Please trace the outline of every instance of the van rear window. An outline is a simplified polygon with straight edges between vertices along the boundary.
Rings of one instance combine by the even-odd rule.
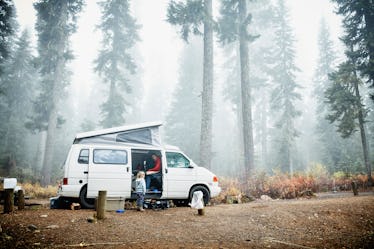
[[[80,164],[88,164],[89,162],[89,150],[87,149],[82,149],[80,152],[78,160],[79,165]]]
[[[93,152],[93,162],[96,164],[127,164],[127,151],[123,150],[119,150],[101,149],[95,149]]]

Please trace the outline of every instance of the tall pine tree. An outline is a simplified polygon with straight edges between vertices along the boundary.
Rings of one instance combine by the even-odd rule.
[[[69,48],[69,38],[76,30],[76,22],[78,13],[82,10],[83,0],[67,0],[63,1],[57,0],[40,0],[34,4],[37,13],[37,17],[36,29],[38,33],[38,65],[41,76],[41,86],[40,93],[34,105],[34,109],[35,113],[30,117],[29,128],[41,131],[46,130],[47,132],[45,157],[43,163],[42,172],[43,176],[41,184],[46,185],[51,183],[51,171],[53,164],[54,144],[56,133],[56,129],[61,120],[59,116],[60,101],[62,100],[64,90],[68,83],[66,65],[73,57],[71,50]]]
[[[279,0],[275,12],[274,20],[275,36],[275,42],[270,59],[271,66],[269,71],[273,82],[273,88],[271,96],[271,107],[273,111],[273,116],[275,120],[275,133],[273,139],[275,143],[275,147],[277,154],[276,164],[284,171],[293,173],[293,151],[294,141],[299,132],[295,129],[294,120],[301,114],[294,103],[302,97],[296,91],[299,87],[295,80],[295,73],[300,70],[295,65],[294,37],[289,22],[289,11],[285,5],[283,0]]]
[[[336,57],[333,44],[330,37],[330,33],[327,25],[324,19],[322,19],[320,25],[318,40],[319,56],[317,63],[317,67],[315,71],[314,78],[315,85],[314,92],[314,96],[316,97],[317,105],[316,113],[317,117],[317,123],[316,130],[322,145],[320,152],[323,161],[328,167],[330,171],[334,171],[339,170],[342,159],[344,158],[342,146],[343,142],[342,140],[335,130],[334,125],[329,122],[326,118],[328,107],[326,104],[325,93],[332,83],[329,79],[329,74],[334,71]]]
[[[179,67],[179,79],[175,90],[173,96],[171,107],[166,118],[166,123],[165,130],[168,143],[177,145],[185,151],[194,160],[198,161],[200,155],[199,150],[200,129],[201,111],[199,107],[201,106],[201,90],[202,72],[201,63],[197,63],[202,61],[202,47],[201,41],[195,38],[188,44],[186,44],[181,57],[181,63]]]
[[[14,4],[12,0],[7,1],[0,1],[0,136],[4,138],[7,128],[7,99],[4,93],[6,89],[6,85],[4,81],[5,76],[3,71],[12,50],[12,46],[15,35],[15,31],[17,30],[16,16],[16,12]]]
[[[247,29],[252,17],[247,10],[247,2],[239,0],[223,0],[221,5],[220,14],[221,12],[220,27],[220,40],[222,44],[229,42],[238,41],[240,61],[240,71],[241,93],[242,127],[244,159],[244,178],[248,179],[250,173],[254,171],[254,145],[253,140],[252,117],[251,88],[249,78],[249,54],[248,43],[254,39],[254,37],[249,35]]]
[[[204,44],[203,69],[203,81],[201,121],[200,142],[200,164],[205,167],[211,168],[212,150],[212,128],[213,106],[213,27],[212,4],[212,0],[188,0],[185,2],[180,2],[172,1],[169,3],[167,17],[168,22],[173,25],[177,25],[181,27],[180,33],[182,37],[186,42],[191,34],[199,35],[203,35]],[[204,29],[202,33],[201,29],[201,25],[203,25]]]
[[[0,3],[0,75],[2,75],[2,68],[3,64],[10,54],[14,36],[17,29],[17,23],[15,19],[16,15],[16,12],[14,4],[12,0],[2,0]]]
[[[337,123],[337,131],[341,134],[343,138],[349,138],[359,127],[364,162],[367,172],[369,185],[373,185],[373,181],[371,173],[372,172],[368,146],[365,128],[366,116],[367,113],[364,107],[359,87],[362,85],[362,81],[359,76],[357,70],[359,66],[358,58],[360,57],[359,52],[354,50],[354,44],[348,35],[342,39],[348,48],[346,52],[348,60],[340,64],[338,70],[337,70],[329,75],[333,83],[326,91],[326,96],[330,108],[330,112],[327,117],[332,122]]]
[[[351,45],[355,47],[357,71],[373,88],[374,86],[374,4],[372,0],[332,0],[338,4],[338,8],[337,13],[343,15],[344,17],[343,21],[347,39],[351,40]]]
[[[109,91],[107,99],[101,106],[101,113],[104,117],[101,121],[101,126],[105,128],[122,125],[126,122],[124,116],[127,110],[126,108],[132,103],[127,102],[123,93],[130,94],[134,86],[129,85],[129,76],[136,73],[136,65],[130,51],[131,49],[139,39],[138,32],[140,26],[136,23],[136,19],[130,14],[130,1],[126,0],[106,0],[99,3],[102,9],[102,21],[98,28],[103,32],[102,48],[99,53],[98,57],[95,62],[95,70],[105,83],[109,84]]]
[[[269,1],[247,1],[247,7],[253,16],[250,26],[250,32],[259,35],[255,42],[249,44],[249,61],[254,63],[250,63],[250,69],[249,80],[251,88],[251,96],[261,96],[261,98],[251,98],[251,105],[253,110],[258,112],[253,112],[253,130],[257,130],[259,145],[256,145],[256,136],[253,137],[255,147],[259,149],[258,157],[254,156],[256,169],[267,167],[267,125],[268,89],[265,82],[267,77],[264,73],[265,66],[264,53],[271,45],[271,23],[272,9]],[[223,94],[224,98],[232,107],[232,109],[235,113],[237,118],[235,130],[239,140],[235,152],[237,160],[235,164],[240,166],[236,170],[244,168],[243,163],[243,159],[245,155],[243,145],[243,128],[241,94],[240,65],[240,52],[238,43],[228,43],[228,39],[231,35],[231,40],[236,40],[238,31],[237,22],[238,12],[234,9],[239,7],[234,4],[239,1],[224,1],[221,5],[221,17],[219,21],[221,33],[225,33],[226,38],[224,43],[222,43],[222,35],[220,35],[221,42],[224,46],[224,57],[226,60],[223,67],[226,71],[226,79],[223,88]]]
[[[24,126],[24,117],[30,113],[32,100],[36,83],[38,79],[35,70],[33,57],[30,45],[30,37],[28,32],[24,31],[18,40],[16,40],[15,45],[14,52],[10,54],[8,59],[4,66],[4,75],[3,80],[4,93],[6,101],[6,106],[4,109],[2,125],[6,130],[0,143],[2,151],[6,156],[6,166],[8,175],[17,164],[19,165],[25,162],[25,148],[27,132],[26,128]]]

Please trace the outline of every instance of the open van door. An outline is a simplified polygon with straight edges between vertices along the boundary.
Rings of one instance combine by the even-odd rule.
[[[131,157],[128,150],[121,147],[109,147],[100,147],[92,149],[92,161],[90,161],[88,173],[87,198],[93,198],[98,196],[98,191],[106,189],[108,197],[119,197],[128,198],[131,194],[131,178],[132,174],[131,163]]]

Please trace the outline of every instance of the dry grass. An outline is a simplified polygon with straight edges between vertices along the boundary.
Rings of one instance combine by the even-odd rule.
[[[46,187],[42,187],[39,183],[34,184],[28,183],[23,183],[21,184],[20,184],[25,193],[25,195],[30,197],[33,198],[49,198],[55,196],[57,192],[58,186],[54,186],[50,185]]]

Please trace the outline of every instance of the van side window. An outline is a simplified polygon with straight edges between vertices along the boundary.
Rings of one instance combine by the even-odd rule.
[[[190,161],[185,157],[182,154],[174,152],[166,152],[167,164],[168,167],[171,168],[188,168],[190,165]]]
[[[80,152],[78,160],[78,163],[83,164],[88,164],[89,162],[89,150],[87,149],[82,149]]]
[[[96,164],[127,164],[127,151],[123,150],[100,149],[95,149],[93,152],[93,162]]]

